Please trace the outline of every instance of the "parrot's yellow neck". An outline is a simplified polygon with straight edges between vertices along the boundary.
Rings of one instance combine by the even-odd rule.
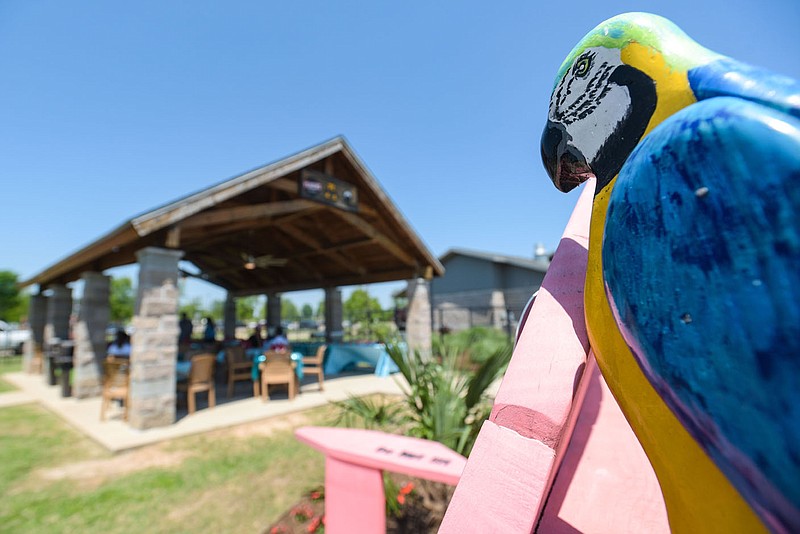
[[[616,177],[594,197],[591,219],[588,262],[585,292],[585,306],[589,338],[599,366],[608,385],[649,458],[660,483],[667,508],[671,530],[680,533],[736,532],[751,533],[767,531],[763,524],[726,478],[680,423],[651,385],[635,360],[618,329],[605,292],[602,259],[603,234],[611,191],[616,181]],[[624,264],[624,258],[615,258]]]

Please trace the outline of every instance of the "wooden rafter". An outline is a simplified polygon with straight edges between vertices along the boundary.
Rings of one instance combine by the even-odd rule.
[[[192,228],[237,222],[256,219],[301,211],[314,206],[313,202],[306,200],[299,199],[279,202],[271,202],[254,205],[246,205],[229,208],[221,208],[199,213],[190,217],[180,224],[185,228]]]
[[[415,259],[407,253],[384,234],[377,229],[358,215],[340,210],[336,212],[338,216],[357,228],[366,235],[373,239],[390,253],[408,265],[416,265]]]
[[[244,290],[232,291],[233,296],[244,296],[256,294],[261,294],[269,292],[284,292],[318,288],[320,286],[302,283],[275,284],[268,286],[249,288]],[[373,282],[374,283],[414,278],[422,275],[422,273],[410,270],[390,270],[371,273]],[[362,283],[363,279],[361,275],[355,274],[336,277],[326,278],[325,282],[328,287],[354,285]]]

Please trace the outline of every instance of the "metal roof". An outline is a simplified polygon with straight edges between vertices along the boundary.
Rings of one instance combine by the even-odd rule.
[[[547,271],[551,260],[544,258],[526,258],[522,257],[505,255],[482,251],[478,251],[461,248],[451,248],[440,257],[440,261],[444,264],[454,256],[458,255],[470,257],[494,263],[506,264],[543,273]]]

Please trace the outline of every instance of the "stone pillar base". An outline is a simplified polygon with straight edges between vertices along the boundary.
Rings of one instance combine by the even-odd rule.
[[[407,291],[409,301],[406,328],[406,337],[409,353],[415,350],[420,352],[423,357],[429,357],[432,352],[432,328],[430,295],[428,284],[424,279],[420,278],[409,282]]]
[[[131,341],[129,422],[132,427],[142,429],[170,425],[176,421],[176,365],[178,345],[178,262],[183,253],[178,251],[149,247],[137,252],[140,266],[136,313],[133,322],[134,330]]]

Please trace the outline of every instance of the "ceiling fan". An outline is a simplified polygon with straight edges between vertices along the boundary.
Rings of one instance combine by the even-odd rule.
[[[257,268],[266,268],[275,266],[278,267],[286,265],[289,259],[283,258],[277,258],[270,254],[258,256],[242,253],[241,256],[244,263],[244,268],[248,270],[253,270]]]

